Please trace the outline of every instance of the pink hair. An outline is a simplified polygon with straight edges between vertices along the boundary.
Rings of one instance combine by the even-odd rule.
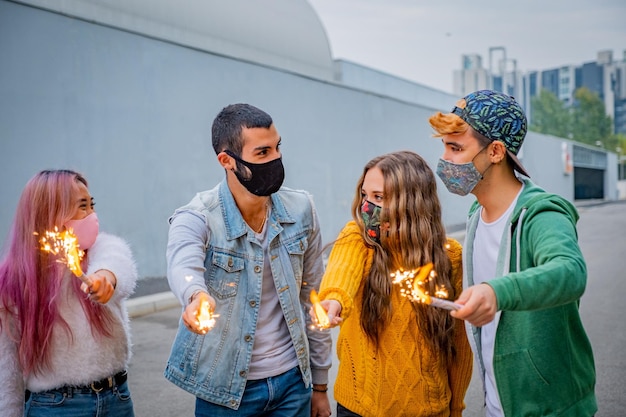
[[[54,256],[40,250],[39,237],[35,232],[42,236],[45,230],[53,230],[55,226],[61,230],[64,224],[73,217],[75,211],[74,196],[78,191],[78,184],[82,183],[87,187],[87,180],[77,172],[66,170],[45,170],[36,175],[26,184],[19,201],[7,244],[8,247],[0,264],[0,306],[15,319],[16,334],[10,335],[19,345],[19,359],[25,375],[48,368],[51,359],[49,350],[52,332],[55,323],[59,322],[72,338],[72,331],[60,315],[58,306],[62,279],[67,279],[67,268],[55,260]],[[113,319],[106,308],[87,299],[80,289],[80,280],[72,278],[72,288],[81,304],[92,325],[92,333],[110,337],[110,324]],[[1,323],[5,331],[10,332],[11,327],[6,323]],[[88,264],[86,255],[82,264]]]

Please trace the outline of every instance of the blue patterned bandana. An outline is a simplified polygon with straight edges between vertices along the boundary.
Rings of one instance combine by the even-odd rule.
[[[527,120],[523,110],[513,97],[491,90],[479,90],[464,97],[465,107],[454,106],[452,113],[457,115],[466,122],[475,130],[492,141],[497,140],[503,142],[515,165],[515,169],[524,175],[530,177],[516,156],[521,147],[527,131]]]

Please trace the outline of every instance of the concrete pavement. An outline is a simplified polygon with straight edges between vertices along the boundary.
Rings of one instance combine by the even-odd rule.
[[[580,244],[588,266],[588,281],[587,290],[581,301],[581,313],[593,347],[596,361],[597,379],[596,393],[600,409],[595,417],[620,417],[626,407],[626,398],[623,394],[623,388],[626,384],[626,355],[622,352],[626,342],[626,321],[622,317],[626,311],[622,298],[626,291],[626,281],[623,274],[626,269],[626,201],[604,204],[578,204],[581,217],[578,227]],[[129,371],[129,382],[137,417],[166,417],[193,416],[195,398],[163,378],[163,370],[175,335],[180,314],[180,306],[175,298],[169,291],[143,295],[129,300],[128,304],[133,336],[133,357]],[[463,416],[470,417],[483,416],[480,381],[475,373],[466,397],[467,409]],[[334,355],[331,371],[329,391],[332,400],[332,383],[336,374],[337,359]]]
[[[166,417],[193,416],[195,397],[182,390],[168,381],[163,377],[163,372],[176,332],[181,311],[180,307],[176,307],[133,318],[132,323],[134,346],[134,354],[129,371],[129,384],[135,407],[136,417]],[[475,374],[466,399],[469,410],[463,415],[469,417],[481,417],[481,388],[477,375]],[[332,396],[332,386],[336,376],[338,363],[336,354],[333,354],[333,365],[330,371],[329,396],[334,415],[336,410],[336,404]],[[333,338],[335,341],[339,329],[333,329]]]

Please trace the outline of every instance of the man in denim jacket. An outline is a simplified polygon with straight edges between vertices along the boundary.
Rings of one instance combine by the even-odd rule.
[[[284,177],[280,146],[281,139],[270,116],[261,110],[248,104],[234,104],[224,108],[215,119],[212,128],[212,142],[218,161],[225,168],[226,178],[212,190],[200,192],[186,205],[176,210],[170,219],[167,255],[169,285],[184,307],[178,331],[165,371],[168,380],[196,396],[195,416],[330,416],[330,404],[326,393],[331,357],[331,334],[314,329],[307,313],[310,307],[310,291],[318,286],[323,273],[322,244],[318,219],[312,199],[308,193],[281,187]],[[214,327],[207,327],[198,321],[198,312],[207,301],[215,317]]]

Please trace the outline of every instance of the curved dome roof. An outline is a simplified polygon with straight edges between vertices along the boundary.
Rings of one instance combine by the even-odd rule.
[[[72,16],[210,52],[269,66],[324,80],[333,80],[333,61],[327,36],[317,14],[306,0],[275,0],[264,2],[245,0],[185,0],[181,1],[161,0],[66,0],[57,3],[44,0],[19,0],[23,3]]]

